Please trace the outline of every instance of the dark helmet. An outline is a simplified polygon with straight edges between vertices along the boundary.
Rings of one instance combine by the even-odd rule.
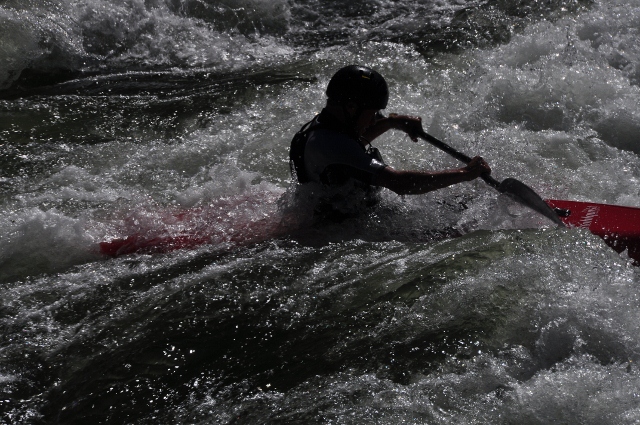
[[[387,84],[384,78],[377,72],[367,67],[354,65],[350,65],[343,68],[336,72],[330,81],[327,87],[326,94],[329,99],[343,105],[349,102],[353,102],[361,108],[368,109],[385,109],[388,103],[389,93]]]

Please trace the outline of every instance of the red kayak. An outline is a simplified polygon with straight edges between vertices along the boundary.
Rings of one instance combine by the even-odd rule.
[[[274,238],[287,233],[272,216],[266,216],[262,213],[256,214],[260,207],[274,202],[275,196],[264,196],[260,197],[248,196],[220,200],[206,207],[188,209],[180,211],[166,211],[157,224],[157,229],[129,229],[124,232],[130,236],[100,243],[100,253],[114,257],[134,253],[156,253],[167,252],[179,249],[192,249],[204,244],[221,244],[239,246]],[[545,200],[548,204],[558,212],[563,222],[570,227],[586,229],[600,237],[617,252],[627,251],[630,258],[634,259],[636,264],[640,264],[640,208],[593,203],[562,200]]]
[[[229,247],[247,245],[281,236],[287,230],[275,216],[275,202],[278,198],[273,192],[218,199],[206,206],[183,209],[170,209],[154,211],[142,211],[125,218],[123,228],[118,232],[129,236],[102,242],[98,245],[102,254],[114,257],[135,253],[165,253],[180,249],[193,249],[206,244],[212,244]]]
[[[627,250],[629,257],[633,258],[636,264],[640,264],[640,208],[595,203],[560,200],[545,200],[548,204],[558,212],[563,222],[570,227],[586,229],[592,233],[604,239],[607,244],[619,253]]]

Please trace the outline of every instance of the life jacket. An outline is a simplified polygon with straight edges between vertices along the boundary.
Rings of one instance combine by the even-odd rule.
[[[311,131],[317,128],[321,125],[318,121],[318,115],[316,117],[302,126],[300,130],[294,135],[290,147],[289,155],[290,159],[289,164],[292,177],[302,184],[306,183],[310,181],[307,173],[304,158],[304,153],[309,136]]]
[[[307,172],[304,159],[305,148],[311,132],[320,128],[325,128],[344,133],[357,140],[357,136],[347,131],[343,124],[334,119],[331,115],[327,114],[323,111],[313,119],[302,126],[300,130],[295,134],[292,140],[289,153],[290,161],[289,161],[292,177],[302,184],[310,182]],[[381,154],[377,148],[370,146],[364,153],[384,164]],[[322,182],[327,184],[330,182]]]

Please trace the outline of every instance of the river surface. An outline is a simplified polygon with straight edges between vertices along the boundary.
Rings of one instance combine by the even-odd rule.
[[[337,68],[354,63],[372,66],[386,77],[392,90],[387,111],[420,115],[428,132],[470,155],[482,155],[492,166],[495,178],[517,177],[544,197],[640,206],[640,4],[632,0],[435,0],[121,0],[3,0],[0,4],[0,422],[8,424],[544,424],[640,424],[640,269],[594,236],[577,229],[560,229],[478,181],[419,196],[399,197],[385,190],[381,204],[359,218],[336,224],[309,223],[296,204],[287,162],[291,136],[325,104],[324,87]],[[460,166],[454,159],[423,142],[413,143],[401,133],[389,132],[374,143],[394,168],[435,170]],[[135,235],[147,239],[177,237],[204,234],[207,242],[168,252],[140,252],[113,257],[102,254],[98,244]]]

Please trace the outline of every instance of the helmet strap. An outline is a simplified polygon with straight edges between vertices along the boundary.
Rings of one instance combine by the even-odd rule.
[[[343,104],[342,106],[345,119],[348,128],[351,133],[358,139],[359,135],[356,129],[357,122],[364,110],[363,106],[357,105],[356,112],[352,115],[349,114],[346,104]]]

